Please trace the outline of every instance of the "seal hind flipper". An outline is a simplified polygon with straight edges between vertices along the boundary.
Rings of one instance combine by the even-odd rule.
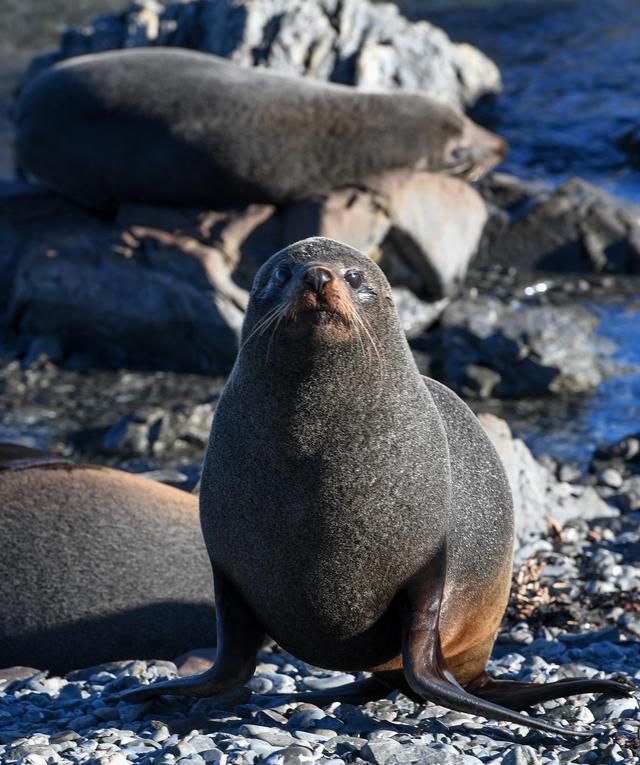
[[[68,466],[73,466],[72,462],[65,458],[51,453],[14,443],[5,442],[0,444],[0,471],[5,470],[20,470],[35,467]]]
[[[633,687],[616,681],[604,679],[586,679],[566,678],[556,682],[548,683],[532,683],[510,680],[499,680],[492,678],[486,672],[466,686],[467,690],[482,698],[495,702],[512,709],[525,709],[535,704],[570,695],[589,693],[606,693],[617,696],[628,696],[634,691]]]
[[[590,732],[578,731],[528,716],[473,695],[459,684],[451,672],[443,655],[440,643],[439,623],[447,564],[447,548],[445,540],[431,561],[404,589],[402,655],[406,681],[412,690],[422,698],[457,711],[483,716],[491,719],[502,720],[565,736],[590,737]]]
[[[173,695],[197,697],[206,697],[219,695],[243,686],[252,677],[256,664],[256,655],[266,637],[264,631],[238,594],[235,588],[223,574],[214,571],[214,584],[217,628],[217,648],[215,665],[204,673],[149,685],[123,693],[119,700],[127,702],[145,701],[163,695]]]

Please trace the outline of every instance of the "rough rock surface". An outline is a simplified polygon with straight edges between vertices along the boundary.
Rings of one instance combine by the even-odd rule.
[[[462,394],[476,398],[537,396],[549,394],[571,394],[587,392],[596,387],[615,366],[608,357],[615,348],[611,342],[595,336],[594,331],[599,319],[581,306],[532,305],[515,301],[509,303],[490,296],[477,296],[452,301],[442,316],[438,350],[440,374],[445,382]]]
[[[525,558],[530,551],[528,546],[534,536],[542,534],[553,520],[563,526],[570,520],[604,518],[618,515],[617,511],[605,503],[593,488],[558,480],[548,468],[535,459],[523,441],[513,437],[507,423],[492,414],[480,414],[479,420],[495,447],[505,467],[513,495],[516,526],[516,555],[518,560]]]
[[[481,192],[490,206],[490,220],[485,231],[480,249],[480,262],[514,266],[520,269],[582,273],[601,272],[624,273],[640,273],[640,206],[617,198],[579,178],[573,178],[552,190],[539,183],[524,182],[506,174],[496,173],[480,182]]]
[[[122,206],[114,222],[102,220],[54,194],[27,186],[0,201],[0,297],[4,298],[6,326],[29,357],[43,349],[57,362],[73,357],[104,366],[138,366],[213,374],[228,372],[234,360],[249,288],[257,269],[270,255],[296,239],[320,234],[353,244],[381,263],[394,286],[411,289],[414,296],[399,303],[408,333],[413,336],[435,321],[464,277],[486,222],[486,209],[478,193],[460,180],[424,173],[398,171],[372,180],[370,189],[342,189],[320,199],[280,208],[254,204],[242,210],[212,211]]]
[[[597,483],[601,492],[608,496],[613,497],[620,508],[627,512],[640,510],[640,433],[636,432],[628,435],[615,443],[601,446],[596,449],[589,466],[589,470]]]
[[[443,31],[424,21],[409,23],[391,3],[375,4],[361,0],[191,0],[164,5],[154,0],[134,0],[126,12],[101,17],[85,27],[70,29],[63,35],[59,51],[37,58],[31,66],[26,78],[61,59],[104,50],[148,45],[185,47],[227,57],[244,66],[265,66],[289,73],[371,88],[402,88],[423,90],[433,97],[460,108],[471,105],[483,95],[501,90],[500,74],[496,66],[482,53],[468,44],[453,44]]]
[[[640,163],[640,125],[636,125],[618,138],[616,142],[619,147],[628,154],[631,164],[638,166]]]

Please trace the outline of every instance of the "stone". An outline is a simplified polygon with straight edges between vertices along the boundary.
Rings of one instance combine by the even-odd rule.
[[[505,755],[502,761],[502,765],[540,765],[540,760],[536,754],[535,750],[531,747],[522,745],[517,745],[510,749]]]
[[[408,336],[416,336],[437,320],[461,282],[480,239],[487,212],[478,193],[459,180],[422,172],[395,171],[372,179],[366,188],[337,190],[325,197],[280,208],[267,205],[250,205],[242,210],[187,210],[124,205],[113,222],[99,220],[73,204],[34,187],[31,193],[0,199],[0,211],[10,211],[8,240],[14,252],[0,278],[8,295],[5,328],[23,344],[26,366],[48,358],[58,362],[88,366],[149,368],[213,375],[228,373],[236,355],[248,291],[257,270],[268,257],[294,239],[317,234],[339,239],[363,250],[382,265],[400,297],[399,303]],[[123,420],[106,436],[105,451],[125,441],[134,456],[148,452],[146,424]],[[195,421],[186,437],[206,444],[208,428]]]
[[[500,92],[501,84],[499,70],[485,55],[468,44],[455,45],[441,29],[425,21],[409,22],[391,3],[373,4],[365,0],[349,0],[339,3],[316,0],[220,0],[213,2],[198,0],[162,5],[153,0],[135,0],[124,13],[101,16],[88,26],[67,30],[57,51],[37,57],[28,69],[27,80],[46,67],[68,57],[111,49],[156,45],[192,48],[229,58],[242,66],[262,66],[293,74],[370,88],[402,88],[424,91],[435,98],[460,108],[468,107],[485,95]]]
[[[215,374],[227,371],[235,356],[243,314],[241,310],[223,295],[200,290],[187,279],[179,280],[172,274],[148,267],[141,258],[131,258],[112,250],[105,250],[96,242],[74,243],[61,250],[35,249],[21,258],[15,274],[8,314],[8,322],[14,332],[31,337],[45,334],[58,336],[66,354],[87,352],[106,366],[134,365]]]
[[[508,303],[491,296],[469,297],[453,300],[443,313],[438,338],[439,346],[440,378],[462,395],[478,398],[538,396],[550,394],[566,395],[592,391],[608,374],[618,369],[610,356],[615,348],[611,342],[594,335],[599,319],[581,306],[528,305],[520,303]]]
[[[550,272],[596,273],[601,272],[626,273],[640,273],[640,206],[614,196],[579,178],[572,178],[554,189],[528,184],[500,173],[494,173],[480,183],[481,192],[490,203],[490,221],[480,246],[479,264],[513,266],[523,270],[539,270]]]
[[[391,222],[391,228],[382,247],[381,266],[393,284],[407,286],[417,294],[436,299],[451,296],[459,290],[471,260],[476,253],[487,218],[486,206],[476,191],[467,184],[458,179],[430,173],[401,170],[370,179],[367,184],[377,195]],[[397,252],[408,266],[412,276],[405,284],[392,270],[389,261]]]
[[[499,455],[505,468],[514,500],[516,550],[524,546],[533,535],[546,533],[548,526],[548,519],[552,518],[562,525],[573,519],[607,518],[618,515],[617,511],[602,501],[593,488],[562,483],[546,468],[537,462],[523,441],[513,438],[507,423],[494,415],[484,413],[479,416],[480,423],[491,440]]]
[[[403,331],[409,340],[419,337],[436,322],[449,303],[449,297],[434,302],[428,303],[420,299],[406,287],[392,287],[393,300],[400,319]]]

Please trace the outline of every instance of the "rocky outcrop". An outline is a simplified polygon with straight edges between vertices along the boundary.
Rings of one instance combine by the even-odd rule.
[[[296,239],[318,235],[339,239],[360,249],[382,265],[395,288],[402,320],[408,335],[414,337],[436,320],[458,288],[478,244],[486,218],[485,206],[475,190],[460,181],[427,173],[398,171],[370,181],[369,188],[344,188],[322,198],[279,208],[269,205],[252,205],[244,209],[218,211],[122,206],[114,222],[101,220],[68,201],[30,185],[0,200],[0,257],[1,261],[0,292],[8,306],[4,324],[29,359],[44,353],[57,361],[84,359],[84,364],[145,367],[221,375],[230,369],[235,356],[250,285],[258,268],[269,256]]]
[[[636,166],[640,165],[640,125],[637,125],[632,128],[621,135],[616,142],[619,148],[623,150],[629,157],[630,163]]]
[[[162,5],[154,0],[135,0],[124,13],[102,16],[86,27],[69,29],[62,37],[59,51],[35,59],[26,78],[57,61],[74,56],[113,49],[151,45],[191,48],[230,58],[243,66],[264,66],[285,72],[369,88],[397,88],[418,89],[457,108],[469,107],[485,94],[498,92],[501,87],[499,71],[492,61],[469,44],[453,44],[443,31],[424,21],[410,23],[392,3],[373,4],[365,0],[193,0]]]
[[[455,300],[443,313],[438,339],[439,376],[449,385],[463,395],[477,398],[538,396],[549,394],[570,394],[583,393],[594,389],[614,367],[609,355],[615,348],[611,342],[594,335],[599,319],[581,306],[528,305],[523,303],[509,303],[488,296]]]
[[[491,414],[481,414],[479,418],[482,426],[494,445],[504,465],[512,492],[514,504],[517,558],[526,555],[526,547],[533,536],[543,534],[554,520],[561,525],[573,519],[589,520],[617,515],[616,511],[604,502],[593,488],[557,480],[547,468],[535,459],[523,441],[513,437],[506,422]]]
[[[615,197],[579,178],[573,178],[553,190],[539,183],[524,182],[506,174],[496,173],[480,182],[481,191],[490,208],[490,220],[481,243],[479,263],[511,266],[521,269],[581,273],[640,273],[640,206]]]

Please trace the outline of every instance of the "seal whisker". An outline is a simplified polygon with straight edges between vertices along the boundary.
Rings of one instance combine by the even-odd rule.
[[[270,323],[273,325],[267,348],[266,359],[267,363],[269,358],[274,338],[281,326],[284,318],[287,316],[289,308],[287,304],[281,306],[281,310],[277,314],[275,322]]]
[[[256,335],[261,334],[261,330],[272,321],[281,309],[281,305],[277,304],[265,314],[265,316],[260,319],[242,343],[238,351],[238,355],[242,352],[251,339]]]
[[[367,322],[360,316],[354,311],[354,315],[360,327],[364,331],[369,341],[370,345],[374,352],[376,356],[380,366],[382,366],[382,361],[381,356],[379,352],[377,344],[372,334],[376,334]]]

